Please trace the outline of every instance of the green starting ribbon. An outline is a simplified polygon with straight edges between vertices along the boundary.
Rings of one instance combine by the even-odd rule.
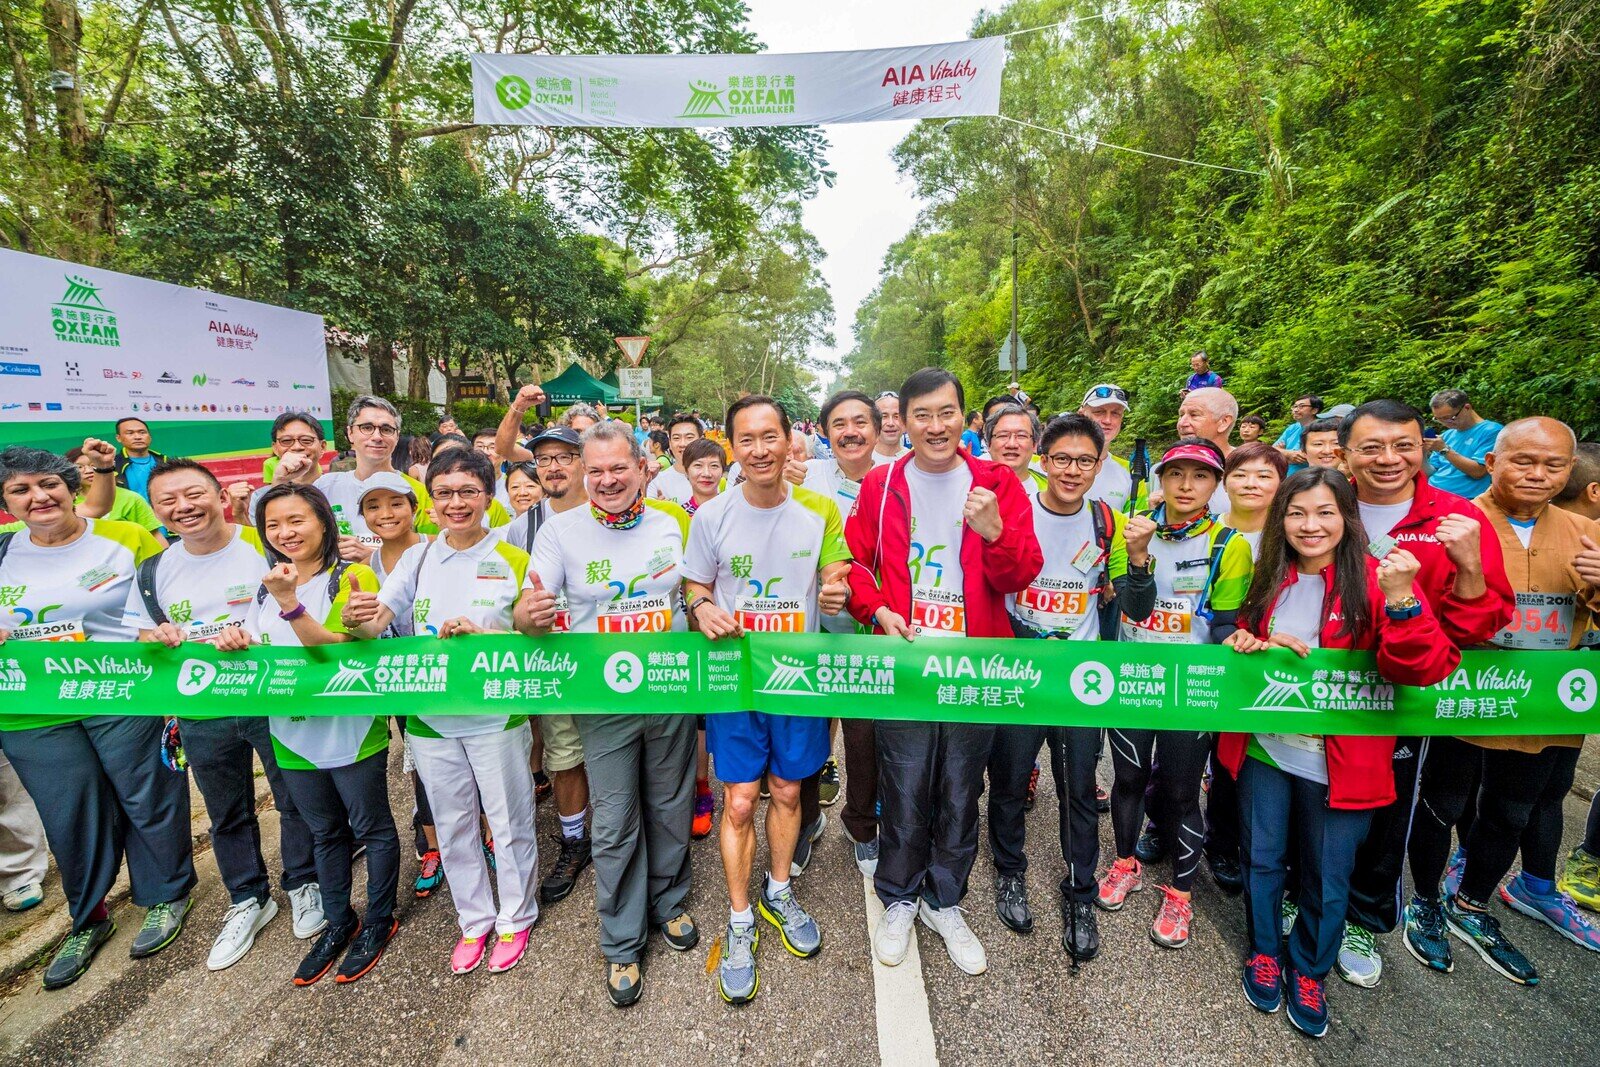
[[[221,653],[201,643],[173,650],[154,644],[14,642],[0,647],[0,729],[20,729],[101,714],[176,715],[186,717],[285,715],[550,713],[701,713],[753,709],[780,714],[908,720],[1318,734],[1485,735],[1588,733],[1599,694],[1600,656],[1572,651],[1468,651],[1452,676],[1426,689],[1392,685],[1378,676],[1372,654],[1319,649],[1303,660],[1280,648],[1246,656],[1220,646],[980,639],[906,641],[878,636],[756,634],[714,643],[697,634],[617,635],[565,634],[536,638],[499,633],[442,639],[422,637],[305,648],[256,646],[244,653]]]

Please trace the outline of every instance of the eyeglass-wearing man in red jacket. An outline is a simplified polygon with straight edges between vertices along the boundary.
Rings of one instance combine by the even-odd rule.
[[[1357,407],[1343,422],[1339,436],[1341,451],[1356,488],[1361,519],[1375,556],[1382,558],[1393,546],[1408,550],[1422,565],[1415,585],[1445,634],[1459,649],[1487,642],[1511,617],[1514,601],[1498,538],[1482,511],[1471,502],[1433,486],[1426,480],[1422,415],[1408,405],[1394,400],[1375,400]],[[1402,916],[1401,882],[1424,745],[1421,738],[1403,737],[1398,739],[1394,760],[1397,800],[1374,813],[1369,833],[1358,854],[1348,900],[1346,929],[1337,964],[1340,975],[1358,986],[1376,986],[1383,966],[1372,934],[1394,930]]]
[[[1012,637],[1004,596],[1025,589],[1042,568],[1043,557],[1034,532],[1030,502],[1012,471],[959,449],[965,410],[962,386],[950,372],[929,368],[914,373],[900,390],[901,409],[913,450],[891,464],[874,468],[864,480],[844,534],[853,556],[850,610],[878,633],[928,644],[928,652],[960,653],[946,642],[971,637]],[[885,966],[899,965],[907,951],[916,917],[942,936],[953,963],[969,975],[986,970],[986,955],[959,912],[978,847],[978,803],[995,727],[969,724],[880,721],[876,724],[880,799],[880,856],[874,886],[887,911],[874,936],[874,954]]]

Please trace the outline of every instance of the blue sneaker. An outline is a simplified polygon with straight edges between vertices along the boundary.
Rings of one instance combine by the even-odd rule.
[[[1282,967],[1277,959],[1262,953],[1255,953],[1247,960],[1243,969],[1242,982],[1245,994],[1252,1006],[1265,1013],[1276,1013],[1282,1005]]]
[[[1459,889],[1466,865],[1466,856],[1464,850],[1458,846],[1452,854],[1444,876],[1443,885],[1443,897],[1448,898],[1454,897]]]
[[[723,955],[718,967],[718,992],[727,1003],[736,1005],[750,1002],[756,995],[759,983],[755,954],[760,936],[754,925],[736,924],[729,923],[724,936]]]
[[[1404,910],[1403,942],[1412,955],[1426,967],[1445,973],[1453,971],[1453,961],[1449,942],[1446,935],[1443,904],[1414,897]]]
[[[1600,952],[1600,932],[1578,908],[1574,900],[1567,894],[1558,890],[1548,894],[1537,894],[1527,885],[1520,873],[1498,891],[1502,901],[1514,910],[1546,924],[1562,936],[1585,949]]]
[[[792,884],[774,895],[770,890],[770,875],[765,875],[756,905],[758,914],[777,928],[784,948],[797,957],[807,958],[816,954],[821,949],[822,939],[817,922],[797,903]]]
[[[1291,968],[1284,971],[1284,983],[1287,994],[1287,1013],[1292,1026],[1311,1038],[1322,1038],[1328,1032],[1328,1015],[1324,981],[1298,974]]]
[[[1538,973],[1529,960],[1509,942],[1501,930],[1499,920],[1486,912],[1474,911],[1461,906],[1453,896],[1444,902],[1442,910],[1449,931],[1468,944],[1495,970],[1513,982],[1530,986],[1538,984]]]

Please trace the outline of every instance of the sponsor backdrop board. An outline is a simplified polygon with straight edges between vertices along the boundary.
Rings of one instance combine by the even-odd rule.
[[[110,439],[116,419],[135,414],[150,423],[157,452],[207,457],[266,452],[271,421],[283,410],[304,410],[322,419],[331,436],[329,387],[322,317],[276,306],[0,248],[0,446],[21,442],[64,452],[91,435]]]
[[[903,120],[998,114],[1006,49],[1004,37],[994,37],[940,44],[858,51],[777,54],[563,55],[472,54],[474,122],[492,125],[675,127],[776,126]]]

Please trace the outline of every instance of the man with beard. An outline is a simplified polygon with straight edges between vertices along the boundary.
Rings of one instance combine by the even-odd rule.
[[[1111,444],[1121,431],[1126,416],[1131,407],[1127,391],[1112,383],[1102,383],[1087,390],[1078,412],[1094,421],[1103,434],[1105,450],[1093,485],[1088,494],[1089,498],[1103,500],[1115,511],[1125,512],[1133,490],[1132,476],[1127,462],[1110,454]]]
[[[879,439],[873,450],[874,463],[881,465],[891,462],[903,454],[902,438],[905,432],[899,394],[891,390],[882,392],[875,398],[873,405],[879,414],[880,434]]]

